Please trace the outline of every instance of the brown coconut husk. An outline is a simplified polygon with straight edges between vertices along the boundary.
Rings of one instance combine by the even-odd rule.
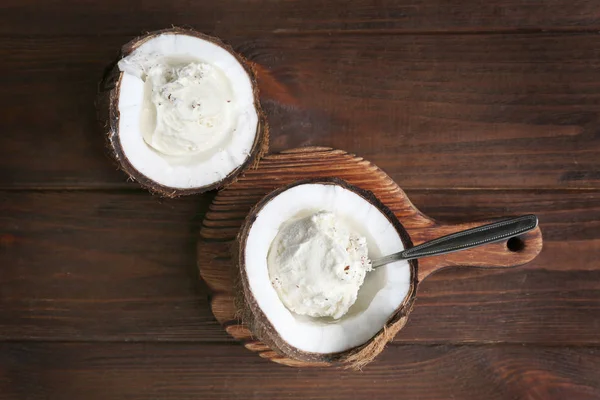
[[[242,226],[232,249],[236,282],[234,286],[235,304],[239,320],[250,329],[253,335],[279,355],[295,361],[313,364],[320,364],[324,365],[333,364],[352,369],[361,369],[375,359],[406,323],[414,304],[417,284],[417,264],[415,260],[409,261],[411,272],[411,279],[409,291],[404,301],[396,310],[379,332],[364,344],[339,353],[320,354],[302,351],[293,347],[283,340],[258,305],[249,287],[246,273],[244,256],[248,234],[258,214],[267,203],[284,191],[295,186],[308,183],[339,185],[358,194],[380,210],[388,219],[399,234],[406,248],[412,247],[412,243],[407,233],[391,210],[377,199],[372,193],[349,184],[337,178],[317,178],[298,181],[271,192],[252,208]]]
[[[251,168],[255,168],[262,157],[268,151],[269,131],[267,120],[259,101],[259,90],[254,69],[248,61],[219,39],[190,29],[174,27],[172,28],[151,32],[136,38],[123,46],[118,60],[109,66],[100,84],[97,102],[98,117],[105,131],[107,146],[118,167],[125,172],[130,179],[135,181],[150,191],[165,197],[173,197],[201,193],[211,190],[223,188],[234,182],[242,171]],[[254,103],[259,118],[256,137],[249,155],[245,162],[220,181],[205,186],[187,189],[174,188],[162,185],[154,181],[137,170],[130,162],[121,145],[119,138],[119,116],[118,103],[120,92],[120,85],[123,74],[118,68],[117,61],[128,55],[145,42],[162,34],[173,34],[193,36],[213,43],[223,48],[233,55],[244,68],[250,79],[253,87]]]

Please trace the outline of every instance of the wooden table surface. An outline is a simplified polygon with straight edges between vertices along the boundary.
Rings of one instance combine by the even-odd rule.
[[[160,1],[2,0],[0,14],[0,399],[346,399],[600,399],[600,35],[600,2],[587,0],[518,1],[448,0],[280,0]],[[105,67],[117,56],[119,46],[141,32],[175,25],[189,26],[222,38],[257,66],[264,107],[271,125],[272,151],[307,145],[331,146],[362,155],[389,173],[423,212],[437,219],[454,222],[533,212],[539,214],[545,247],[535,262],[512,270],[448,269],[421,284],[416,305],[407,325],[378,360],[359,373],[332,369],[294,369],[267,362],[233,341],[209,312],[206,286],[199,281],[195,247],[200,225],[214,194],[167,200],[149,194],[127,180],[108,159],[93,107],[97,85]]]

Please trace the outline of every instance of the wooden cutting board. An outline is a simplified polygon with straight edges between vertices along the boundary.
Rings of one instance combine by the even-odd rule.
[[[220,192],[213,201],[203,223],[198,244],[198,266],[202,277],[212,292],[211,305],[213,314],[231,336],[241,341],[245,347],[272,361],[291,366],[315,366],[281,356],[253,337],[249,329],[236,318],[233,289],[234,276],[231,255],[231,247],[248,212],[259,200],[274,189],[300,179],[320,177],[337,177],[359,187],[370,191],[393,211],[409,234],[414,245],[448,234],[473,227],[489,221],[481,221],[474,223],[446,224],[433,220],[419,211],[395,182],[380,169],[368,161],[343,151],[320,147],[310,147],[289,150],[278,154],[269,155],[262,159],[257,169],[247,171],[239,180]],[[539,227],[533,231],[507,242],[501,242],[447,255],[420,259],[417,268],[419,282],[435,271],[450,266],[499,267],[513,267],[527,263],[538,255],[542,247],[542,236]]]

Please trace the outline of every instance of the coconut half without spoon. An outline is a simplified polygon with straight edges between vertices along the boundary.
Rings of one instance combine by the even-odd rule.
[[[507,219],[447,235],[424,243],[406,250],[376,259],[372,261],[372,268],[374,269],[393,262],[403,260],[411,260],[424,257],[435,256],[451,253],[505,240],[526,233],[535,229],[538,225],[538,219],[535,215],[531,214],[513,218]]]
[[[237,179],[238,175],[256,164],[268,147],[268,126],[260,104],[256,79],[251,64],[220,40],[189,29],[173,28],[152,32],[134,39],[123,46],[119,59],[109,70],[101,83],[98,100],[99,116],[106,131],[106,136],[112,155],[126,174],[151,191],[167,197],[195,194],[224,187]]]

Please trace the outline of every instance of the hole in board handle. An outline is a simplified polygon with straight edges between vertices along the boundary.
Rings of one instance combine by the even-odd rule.
[[[514,252],[518,252],[522,251],[525,247],[525,242],[520,238],[522,237],[515,237],[509,238],[506,244],[509,251]]]

